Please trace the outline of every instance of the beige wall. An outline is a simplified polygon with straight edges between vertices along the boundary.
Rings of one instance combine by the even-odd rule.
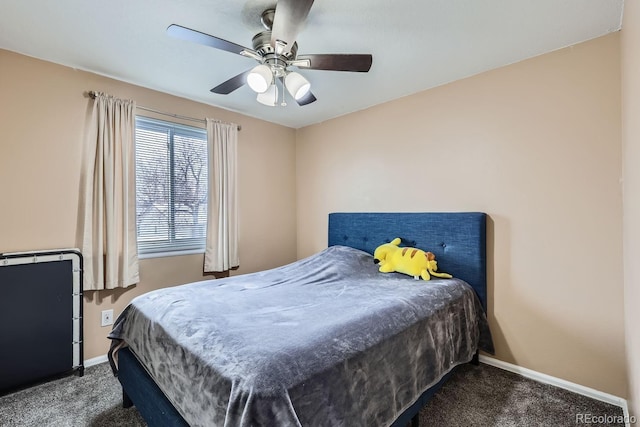
[[[638,332],[640,323],[640,254],[640,84],[640,4],[636,1],[625,2],[623,28],[621,33],[622,77],[622,120],[624,203],[623,220],[624,240],[625,321],[626,329],[627,363],[629,375],[629,406],[632,414],[640,417],[640,337]]]
[[[489,300],[490,319],[500,359],[623,397],[627,396],[623,317],[621,156],[621,119],[619,34],[615,34],[296,131],[184,99],[0,50],[0,181],[3,185],[0,218],[0,252],[75,246],[80,154],[87,101],[82,92],[99,89],[153,108],[193,117],[213,117],[241,124],[240,145],[241,268],[235,274],[260,270],[292,261],[325,247],[327,213],[334,211],[450,211],[479,210],[489,213]],[[117,313],[135,296],[152,289],[201,279],[202,255],[142,260],[140,285],[128,290],[86,293],[85,301],[85,359],[106,353],[108,328],[99,327],[100,311],[113,307]],[[637,34],[625,27],[623,34],[623,83],[628,94],[637,94]],[[631,95],[624,97],[626,163],[639,163],[640,147],[633,143],[640,131],[630,118],[638,110]],[[625,168],[625,232],[637,231],[635,189],[640,180],[632,166]],[[640,348],[629,327],[627,356],[633,396],[638,396]],[[631,285],[639,273],[626,262],[627,321],[630,326],[640,320],[631,311],[640,293]],[[625,240],[627,261],[639,252],[629,237]],[[624,23],[639,21],[627,9]]]
[[[240,124],[242,128],[239,138],[240,269],[231,274],[246,273],[288,263],[296,259],[295,158],[295,130],[198,103],[84,72],[0,50],[0,184],[2,188],[0,216],[0,252],[75,247],[81,150],[85,116],[89,103],[82,93],[91,90],[103,91],[119,97],[135,99],[139,105],[190,117],[211,117]],[[141,284],[123,291],[86,292],[84,317],[85,359],[105,354],[108,348],[108,327],[100,327],[100,311],[113,307],[117,315],[134,296],[156,288],[206,279],[202,274],[203,255],[141,260]]]
[[[489,213],[489,314],[499,359],[623,397],[627,395],[623,315],[620,90],[619,33],[611,35],[299,130],[297,134],[297,160],[298,258],[326,247],[327,213],[334,211],[483,211]]]

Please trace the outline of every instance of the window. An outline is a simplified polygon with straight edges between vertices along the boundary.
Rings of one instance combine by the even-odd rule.
[[[143,117],[136,117],[135,145],[136,155],[136,217],[138,250],[141,255],[164,252],[187,251],[200,250],[204,252],[206,232],[208,174],[206,130]]]

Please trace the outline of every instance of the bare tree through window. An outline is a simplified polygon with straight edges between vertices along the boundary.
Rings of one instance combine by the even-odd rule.
[[[138,117],[136,121],[136,193],[138,242],[141,253],[181,249],[193,249],[203,247],[206,230],[208,175],[208,165],[206,139],[206,134],[204,130]]]
[[[203,236],[206,230],[202,227],[206,226],[207,182],[208,172],[206,142],[193,138],[175,137],[174,142],[174,176],[176,198],[174,202],[176,209],[176,237],[195,238]]]

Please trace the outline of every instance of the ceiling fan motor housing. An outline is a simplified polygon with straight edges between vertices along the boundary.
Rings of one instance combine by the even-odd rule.
[[[274,47],[271,44],[271,31],[264,31],[257,34],[253,37],[252,42],[253,49],[261,55],[265,56],[269,54],[276,54]],[[282,54],[278,55],[281,59],[286,60],[291,60],[295,59],[297,53],[298,47],[297,42],[294,42],[289,52]]]
[[[253,49],[263,58],[263,62],[271,67],[276,77],[281,77],[285,75],[285,71],[288,65],[288,61],[296,59],[297,50],[298,48],[297,43],[294,43],[291,49],[288,53],[280,54],[276,53],[275,50],[271,44],[271,31],[264,31],[255,35],[252,40]]]

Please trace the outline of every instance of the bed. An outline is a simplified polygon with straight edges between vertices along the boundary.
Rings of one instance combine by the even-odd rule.
[[[457,366],[473,359],[479,349],[494,352],[486,319],[486,215],[482,213],[334,213],[329,215],[328,249],[277,269],[157,290],[135,298],[119,316],[109,337],[113,342],[108,356],[123,388],[124,406],[135,405],[150,426],[388,426],[401,427],[413,420],[430,396],[440,387]],[[434,252],[441,271],[450,272],[455,278],[420,281],[398,273],[380,274],[371,254],[377,246],[400,236],[405,244]]]

